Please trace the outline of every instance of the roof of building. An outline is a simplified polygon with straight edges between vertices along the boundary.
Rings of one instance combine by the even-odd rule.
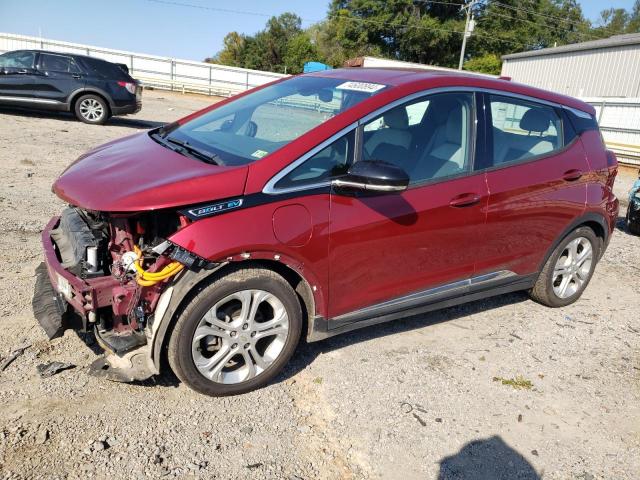
[[[578,51],[602,49],[630,45],[640,45],[640,33],[634,33],[630,34],[616,35],[608,38],[559,46],[557,47],[547,48],[516,53],[502,56],[502,60],[507,60],[528,57],[532,57],[565,53]]]

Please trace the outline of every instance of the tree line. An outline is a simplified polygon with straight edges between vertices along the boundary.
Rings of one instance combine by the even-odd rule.
[[[264,29],[252,35],[232,31],[224,37],[223,48],[214,56],[204,61],[231,66],[295,74],[301,72],[306,61],[319,61],[335,67],[342,66],[346,60],[360,56],[374,56],[447,67],[457,66],[465,24],[466,15],[462,7],[469,0],[331,0],[325,20],[303,28],[303,20],[293,12],[269,18]],[[640,0],[636,0],[631,10],[609,8],[601,12],[599,17],[594,23],[585,18],[577,0],[476,0],[471,7],[475,21],[475,28],[467,44],[464,69],[496,74],[501,70],[501,55],[605,38],[620,34],[640,32]]]

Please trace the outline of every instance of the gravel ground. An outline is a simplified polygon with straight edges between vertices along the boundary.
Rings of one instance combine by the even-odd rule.
[[[197,395],[168,374],[137,385],[113,383],[87,376],[88,365],[95,359],[96,346],[71,331],[49,343],[32,315],[30,304],[36,266],[40,261],[39,232],[48,219],[64,206],[50,191],[51,183],[67,164],[90,147],[182,116],[213,101],[209,98],[174,95],[166,92],[145,92],[143,111],[134,116],[114,120],[104,127],[84,125],[65,115],[0,110],[0,157],[5,179],[0,185],[0,357],[7,358],[17,346],[32,345],[0,374],[0,478],[141,478],[146,477],[334,479],[387,478],[631,479],[640,477],[640,239],[618,229],[582,300],[567,308],[549,309],[532,302],[523,294],[512,294],[399,321],[300,347],[286,371],[270,387],[238,397],[215,399]],[[52,361],[70,362],[76,367],[42,380],[35,366]],[[627,174],[618,181],[618,195],[622,200],[634,177]]]

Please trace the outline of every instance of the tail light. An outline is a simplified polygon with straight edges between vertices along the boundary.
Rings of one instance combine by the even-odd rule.
[[[117,84],[122,87],[126,89],[129,93],[134,94],[136,93],[136,87],[135,83],[130,82],[118,81]]]
[[[616,156],[614,152],[610,150],[606,150],[607,162],[607,168],[608,172],[607,185],[610,189],[613,189],[614,182],[618,171],[618,162]]]

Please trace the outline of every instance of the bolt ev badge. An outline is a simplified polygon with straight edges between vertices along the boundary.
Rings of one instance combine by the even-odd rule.
[[[234,200],[226,201],[214,204],[206,205],[199,207],[187,210],[186,214],[193,219],[196,219],[206,217],[240,207],[243,203],[243,199],[236,199]]]

